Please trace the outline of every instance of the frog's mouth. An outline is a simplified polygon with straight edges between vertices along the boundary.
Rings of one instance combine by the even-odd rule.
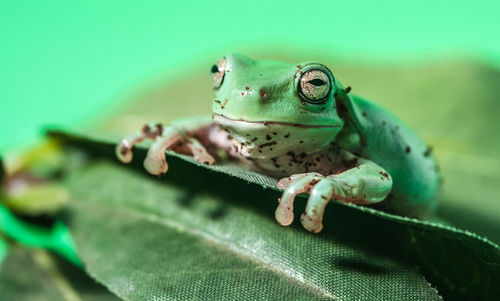
[[[340,125],[311,125],[295,123],[288,122],[274,121],[251,121],[240,119],[233,119],[221,114],[213,113],[213,120],[217,123],[223,125],[239,123],[240,125],[246,124],[250,126],[253,125],[259,125],[270,126],[275,125],[288,126],[302,128],[337,128],[342,126]]]

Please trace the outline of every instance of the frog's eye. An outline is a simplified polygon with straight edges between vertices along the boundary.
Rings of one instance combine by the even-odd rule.
[[[298,93],[301,98],[307,102],[311,103],[316,104],[324,103],[327,99],[332,87],[330,76],[324,71],[317,69],[310,69],[302,74],[299,81],[298,89]]]
[[[224,79],[226,63],[226,60],[227,59],[223,58],[216,62],[217,63],[211,67],[211,73],[213,86],[217,89],[218,88],[222,85]]]

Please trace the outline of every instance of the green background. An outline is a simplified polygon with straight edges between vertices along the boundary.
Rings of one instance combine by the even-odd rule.
[[[258,1],[247,2],[227,1],[208,1],[196,3],[189,1],[87,1],[77,4],[64,1],[3,1],[0,5],[0,111],[0,152],[23,145],[39,136],[41,126],[49,124],[80,125],[94,121],[117,106],[120,100],[140,87],[147,81],[154,81],[157,77],[183,78],[227,52],[236,51],[247,53],[257,49],[262,52],[279,50],[283,53],[306,51],[320,55],[334,53],[345,61],[366,64],[404,64],[410,60],[439,60],[450,55],[471,57],[484,61],[496,67],[500,66],[500,1],[416,1],[412,4],[402,1]]]

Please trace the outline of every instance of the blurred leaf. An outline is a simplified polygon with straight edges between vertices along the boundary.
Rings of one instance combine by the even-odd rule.
[[[119,300],[119,299],[87,276],[82,270],[75,267],[65,261],[42,250],[30,250],[24,249],[18,246],[13,246],[10,250],[9,254],[0,266],[0,291],[2,300],[44,301],[48,300],[55,301],[61,300],[72,301],[87,300],[91,301],[110,300]]]
[[[59,254],[72,263],[79,266],[80,262],[75,252],[73,242],[67,227],[60,221],[57,221],[49,228],[39,226],[22,221],[4,206],[0,204],[0,234],[4,234],[16,241],[25,246],[37,248],[45,248],[53,251]]]
[[[8,190],[8,193],[2,201],[10,210],[27,215],[34,216],[44,214],[52,214],[61,209],[66,202],[68,197],[67,191],[57,183],[53,182],[49,182],[45,183],[40,183],[33,185],[28,184]]]

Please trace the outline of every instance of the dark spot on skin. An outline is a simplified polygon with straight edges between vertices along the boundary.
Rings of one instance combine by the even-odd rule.
[[[259,97],[260,95],[261,99],[263,99],[267,96],[267,92],[265,90],[261,89],[259,92]]]
[[[408,145],[405,150],[407,152],[405,153],[410,153],[411,151],[411,149]]]
[[[156,135],[160,136],[161,134],[162,136],[163,131],[163,127],[162,125],[158,123],[157,125],[156,123]]]
[[[379,173],[383,176],[387,178],[389,178],[389,174],[388,173],[384,171],[380,171]]]
[[[345,92],[345,93],[349,93],[351,91],[351,87],[350,86],[346,87]]]
[[[367,113],[366,112],[362,112],[362,115],[366,117],[367,115]]]
[[[263,76],[263,74],[259,74],[259,76]]]
[[[284,137],[285,138],[289,138],[290,134],[291,133],[287,133]]]
[[[301,69],[303,67],[301,65],[297,65],[297,68]]]
[[[222,101],[216,99],[213,101],[220,104],[221,102]]]
[[[228,101],[228,99],[226,98],[223,103],[222,103],[220,107],[222,108],[220,109],[224,109],[224,108]]]
[[[307,157],[307,154],[303,152],[302,151],[299,155],[300,158],[303,159]]]
[[[277,144],[277,142],[275,141],[270,141],[272,142],[265,143],[258,146],[259,149],[269,146],[271,146]]]
[[[276,168],[280,168],[281,166],[279,164],[275,163],[274,165]]]
[[[233,138],[233,136],[229,135],[227,135],[227,139],[230,140],[234,139]]]
[[[314,186],[316,184],[321,180],[317,179],[314,179],[312,180],[311,180],[309,184],[311,185],[309,186]]]
[[[247,137],[251,135],[249,134],[248,132],[246,135]]]
[[[209,165],[209,162],[208,161],[204,161],[203,164],[208,165]]]
[[[299,143],[302,144],[303,142],[303,140],[300,140]]]
[[[270,140],[273,138],[271,136],[267,134],[266,136],[266,140]]]
[[[318,157],[316,157],[316,161],[319,162],[322,160]]]
[[[251,141],[252,142],[254,142],[259,139],[256,137],[254,137]]]
[[[127,147],[123,146],[120,148],[120,154],[122,155],[126,155],[129,150]]]
[[[251,89],[247,86],[245,86],[245,89],[247,90]]]
[[[262,150],[259,149],[258,152],[261,153],[262,153]]]
[[[382,124],[382,126],[385,126],[386,125],[386,121],[383,121]]]
[[[243,90],[241,93],[241,96],[245,96],[246,94],[245,90],[244,92]]]
[[[276,135],[277,135],[277,132],[274,132],[271,134]]]
[[[292,165],[292,163],[288,163],[288,166],[291,167]]]
[[[423,157],[429,157],[432,151],[432,147],[429,146],[426,150],[423,155],[425,156]]]
[[[396,131],[399,130],[399,126],[395,126],[395,129]]]
[[[150,131],[150,129],[148,125],[147,124],[143,126],[141,131],[142,131],[143,134],[148,134]]]
[[[321,195],[321,197],[323,200],[327,200],[327,197],[323,195]]]
[[[385,178],[381,177],[380,176],[381,180],[385,180],[383,179]]]

